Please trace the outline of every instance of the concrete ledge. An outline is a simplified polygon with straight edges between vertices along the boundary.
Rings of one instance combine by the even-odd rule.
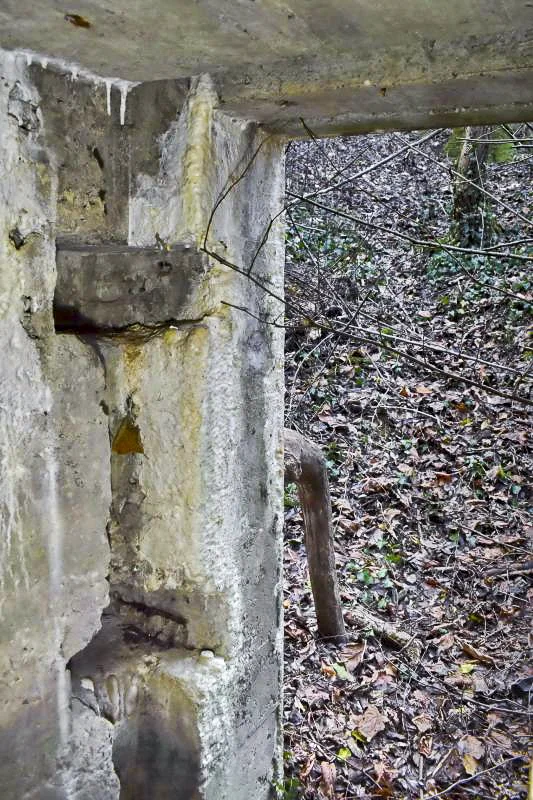
[[[56,260],[57,278],[54,300],[54,314],[57,331],[95,332],[120,329],[134,324],[147,325],[178,321],[188,310],[190,315],[190,297],[208,269],[207,257],[186,245],[177,245],[170,248],[146,248],[123,245],[74,245],[70,243],[58,243]]]

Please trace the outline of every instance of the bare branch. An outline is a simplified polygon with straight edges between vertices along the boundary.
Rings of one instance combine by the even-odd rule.
[[[420,154],[424,158],[439,167],[440,169],[450,173],[459,178],[463,181],[472,185],[478,187],[476,183],[455,170],[442,163],[437,159],[429,155],[420,149],[419,145],[415,145],[407,143],[407,147],[413,151]],[[523,222],[529,227],[533,227],[533,222],[518,211],[510,206],[495,195],[483,188],[479,187],[481,192],[511,213]],[[405,141],[399,134],[395,133],[394,136],[401,142]]]
[[[486,769],[478,771],[473,775],[458,780],[449,785],[444,789],[437,793],[432,794],[427,797],[427,800],[436,800],[436,798],[442,797],[458,786],[462,786],[483,775],[493,771],[505,765],[518,760],[524,761],[525,757],[522,755],[518,755],[506,759]]]
[[[409,144],[390,154],[384,158],[370,165],[364,169],[334,184],[330,184],[318,190],[309,193],[304,196],[307,199],[319,196],[336,190],[347,184],[355,181],[375,170],[380,168],[386,164],[398,158],[410,149],[411,145]],[[440,129],[431,132],[420,138],[417,142],[418,147],[440,134]]]
[[[379,224],[370,222],[362,218],[341,210],[310,199],[306,196],[297,194],[288,190],[287,194],[293,197],[299,201],[370,228],[386,233],[395,237],[409,242],[417,246],[424,247],[429,249],[463,253],[470,255],[480,255],[495,258],[506,258],[529,262],[533,261],[533,256],[517,255],[509,253],[494,253],[489,250],[464,248],[448,244],[426,240],[421,240],[404,233]],[[525,298],[507,292],[521,301]]]

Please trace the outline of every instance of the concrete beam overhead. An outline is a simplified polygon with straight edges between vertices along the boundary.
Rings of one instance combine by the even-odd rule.
[[[258,121],[277,134],[306,135],[300,118],[319,134],[362,132],[382,128],[415,128],[469,122],[514,121],[533,117],[533,4],[525,0],[448,0],[444,3],[425,0],[291,0],[290,4],[279,0],[158,0],[149,4],[138,0],[80,0],[70,8],[49,0],[4,0],[0,9],[0,46],[72,62],[101,76],[145,82],[210,73],[215,81],[222,105],[229,114]]]

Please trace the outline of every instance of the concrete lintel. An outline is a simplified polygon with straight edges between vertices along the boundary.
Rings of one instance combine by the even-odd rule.
[[[345,79],[310,82],[307,86],[280,82],[280,91],[274,94],[267,86],[262,88],[231,85],[228,78],[218,84],[223,106],[227,113],[254,118],[270,132],[294,138],[308,138],[310,131],[321,136],[360,134],[384,130],[414,130],[427,128],[452,127],[468,124],[491,124],[527,121],[533,118],[533,68],[510,71],[487,72],[471,76],[451,75],[432,80],[427,78],[409,82],[399,73],[396,81],[379,83],[349,80],[349,72]]]
[[[28,61],[46,61],[52,67],[80,75],[85,69],[117,85],[121,94],[121,108],[124,113],[128,81],[145,83],[211,74],[227,113],[264,124],[269,130],[292,136],[303,135],[300,117],[319,134],[357,133],[384,128],[410,128],[471,122],[515,121],[531,118],[533,109],[533,5],[523,0],[490,0],[431,2],[427,0],[291,0],[290,6],[276,0],[197,0],[155,0],[149,5],[118,0],[111,5],[103,0],[78,0],[75,14],[66,12],[50,0],[43,0],[37,5],[31,0],[5,0],[0,11],[0,46],[26,51]]]

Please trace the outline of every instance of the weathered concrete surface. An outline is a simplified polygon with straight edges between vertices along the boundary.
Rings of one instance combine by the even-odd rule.
[[[208,260],[206,255],[189,246],[143,248],[114,245],[76,245],[65,241],[58,243],[56,260],[57,274],[54,298],[54,314],[56,329],[84,332],[114,330],[137,324],[147,326],[166,324],[179,325],[191,318],[186,315],[194,304],[193,294],[199,287],[208,269]]]
[[[235,271],[213,263],[203,285],[196,293],[186,315],[199,321],[188,326],[171,327],[145,342],[106,339],[100,346],[108,373],[107,403],[112,437],[113,520],[109,532],[112,550],[111,593],[117,610],[148,607],[167,620],[161,637],[199,653],[208,649],[218,658],[214,672],[195,671],[198,655],[185,658],[168,653],[153,679],[167,687],[174,679],[198,710],[195,714],[199,754],[199,796],[212,799],[269,797],[277,771],[280,662],[279,504],[281,480],[281,384],[282,346],[280,333],[232,306],[248,308],[255,314],[279,314],[279,305]],[[254,126],[235,122],[220,114],[209,79],[194,82],[180,119],[164,140],[163,165],[176,153],[175,171],[137,180],[137,194],[132,197],[130,244],[152,243],[156,230],[170,243],[178,237],[201,243],[216,199],[239,168],[244,169],[261,140]],[[279,145],[266,141],[248,173],[214,215],[208,244],[238,265],[248,263],[268,220],[281,204],[283,173]],[[256,262],[257,276],[282,293],[281,275],[276,266],[281,263],[282,249],[279,227]],[[132,435],[130,452],[120,445],[125,422]],[[148,197],[157,214],[139,214]],[[252,205],[248,202],[255,186],[264,186]],[[177,746],[172,736],[166,746],[173,752]],[[180,193],[171,190],[178,173]],[[246,763],[244,771],[230,766]]]
[[[282,336],[275,325],[281,313],[283,247],[279,218],[263,243],[266,225],[283,207],[282,134],[301,135],[305,124],[321,133],[530,118],[533,114],[532,5],[518,0],[437,3],[297,0],[289,7],[274,0],[126,3],[81,0],[73,15],[51,2],[7,1],[0,10],[0,45],[25,48],[25,54],[0,51],[0,461],[0,677],[3,705],[0,715],[0,783],[5,800],[166,800],[268,800],[279,776],[281,656],[280,531],[282,484]],[[171,273],[159,273],[168,251]],[[71,310],[73,326],[64,326],[64,309]]]
[[[0,98],[0,226],[2,338],[0,417],[2,437],[0,674],[5,705],[0,716],[0,782],[5,799],[95,800],[157,798],[224,800],[270,797],[280,769],[279,710],[281,657],[280,550],[282,343],[280,333],[254,317],[279,315],[281,305],[246,278],[200,251],[217,198],[256,153],[251,167],[212,217],[207,247],[239,265],[248,264],[269,217],[279,209],[283,190],[282,145],[266,139],[253,124],[234,121],[221,112],[210,78],[195,79],[186,92],[165,81],[149,114],[107,116],[107,92],[87,80],[75,84],[76,115],[66,76],[28,65],[24,57],[2,52]],[[161,252],[181,274],[147,311],[137,275],[131,283],[118,262],[107,265],[94,256],[95,251],[128,261],[133,276],[142,252],[147,282],[158,242],[166,242]],[[88,303],[107,304],[117,315],[91,313],[91,330],[69,336],[54,329],[54,288],[85,315]],[[282,229],[278,225],[255,263],[254,274],[281,294]],[[57,256],[56,240],[70,242],[68,269]],[[128,99],[147,104],[144,87],[136,87]],[[124,244],[100,246],[114,234]],[[105,209],[95,200],[104,190]]]
[[[61,341],[53,334],[52,305],[55,265],[53,233],[55,214],[56,176],[43,142],[38,93],[27,81],[19,60],[3,55],[0,67],[0,332],[2,352],[0,390],[0,595],[1,609],[0,678],[2,701],[0,781],[3,797],[28,797],[56,774],[56,758],[67,734],[69,693],[66,661],[90,641],[107,600],[108,548],[105,531],[109,510],[109,442],[105,415],[99,405],[104,383],[102,368],[91,348],[75,339]]]
[[[79,0],[75,10],[91,27],[77,25],[66,17],[69,11],[49,0],[36,4],[31,0],[6,0],[0,10],[0,45],[66,59],[102,75],[111,75],[132,81],[174,79],[207,72],[214,76],[225,111],[265,124],[270,130],[305,136],[300,118],[319,133],[358,132],[379,128],[414,128],[463,123],[530,119],[533,115],[533,7],[525,0],[489,0],[433,2],[422,0],[293,0],[289,3],[272,0],[202,0],[198,2],[159,0],[150,4],[129,1]]]
[[[45,69],[36,63],[26,68],[41,98],[53,99],[47,106],[43,138],[59,166],[57,177],[57,236],[69,237],[75,243],[128,242],[131,188],[139,177],[157,174],[160,169],[158,139],[164,137],[185,101],[189,80],[162,81],[140,86],[118,86],[107,80],[76,79],[76,68]],[[152,238],[149,245],[157,244]],[[24,55],[19,60],[24,64]]]

